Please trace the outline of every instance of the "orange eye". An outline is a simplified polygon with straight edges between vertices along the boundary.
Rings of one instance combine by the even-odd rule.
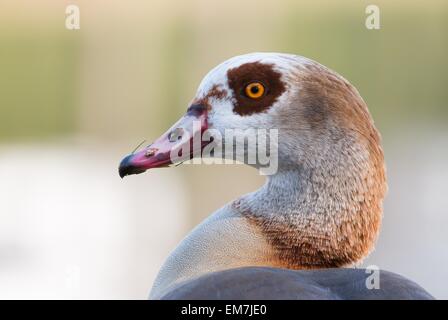
[[[265,90],[264,86],[260,83],[258,82],[254,82],[249,84],[245,87],[245,93],[247,97],[254,99],[260,98],[264,94]]]

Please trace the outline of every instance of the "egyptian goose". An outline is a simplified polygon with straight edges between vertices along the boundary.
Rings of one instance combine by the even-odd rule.
[[[380,290],[369,290],[363,285],[368,274],[362,269],[343,269],[358,264],[372,250],[379,231],[382,215],[382,203],[387,188],[384,161],[380,138],[366,105],[356,89],[341,76],[315,61],[296,55],[272,53],[253,53],[231,58],[210,71],[202,81],[184,117],[151,145],[124,158],[119,167],[119,176],[142,173],[148,169],[172,165],[201,155],[201,151],[212,143],[221,145],[230,144],[225,138],[225,129],[240,129],[238,135],[249,129],[277,130],[276,154],[278,161],[275,172],[268,175],[266,184],[257,191],[243,196],[218,210],[190,232],[166,260],[155,281],[149,297],[154,299],[211,298],[273,299],[325,298],[336,299],[365,298],[432,298],[429,294],[416,284],[392,273],[382,272]],[[221,138],[204,140],[194,146],[193,137],[203,134],[208,130],[219,132]],[[172,152],[174,147],[188,147],[186,152]],[[249,165],[262,168],[257,161]],[[251,152],[245,143],[245,155]],[[225,151],[220,157],[229,157]],[[173,154],[182,156],[173,160]]]

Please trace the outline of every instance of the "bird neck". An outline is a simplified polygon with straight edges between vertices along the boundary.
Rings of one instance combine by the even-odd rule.
[[[268,176],[266,183],[258,190],[242,197],[238,201],[240,208],[245,208],[257,216],[267,220],[274,219],[279,216],[287,216],[292,214],[302,212],[303,202],[309,190],[307,180],[310,173],[298,168],[290,170],[281,171],[272,176]]]
[[[378,234],[382,215],[382,201],[386,188],[382,152],[372,154],[367,149],[364,154],[351,155],[345,151],[346,158],[344,158],[307,167],[302,165],[280,169],[278,173],[270,177],[262,188],[255,192],[242,197],[233,203],[233,207],[256,227],[276,252],[276,265],[297,269],[347,266],[359,261],[370,252]]]

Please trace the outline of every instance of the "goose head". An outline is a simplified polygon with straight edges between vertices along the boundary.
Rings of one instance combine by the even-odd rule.
[[[282,168],[316,160],[310,152],[317,149],[317,141],[321,145],[326,144],[324,134],[332,134],[324,128],[327,122],[326,101],[317,101],[325,97],[312,95],[318,83],[311,83],[312,79],[306,77],[313,74],[312,68],[324,68],[305,58],[293,55],[266,53],[256,53],[235,57],[224,62],[213,69],[204,77],[184,116],[152,144],[140,151],[124,158],[119,169],[121,177],[132,174],[139,174],[149,169],[174,165],[189,158],[200,157],[207,145],[220,146],[233,146],[249,135],[255,132],[250,129],[263,130],[254,133],[260,135],[265,134],[271,145],[266,144],[268,154],[271,148],[278,148],[275,161],[279,155]],[[254,166],[260,165],[257,161],[249,163],[247,155],[250,151],[247,144],[243,144],[244,157],[242,161]],[[237,156],[225,150],[218,155],[224,158]],[[233,129],[233,140],[229,142],[226,130]],[[183,147],[188,147],[188,154],[178,157]],[[194,137],[199,137],[200,143],[193,146]],[[275,130],[275,136],[271,135],[269,130]],[[180,151],[174,155],[175,151]]]
[[[365,104],[356,89],[341,76],[312,60],[296,55],[273,53],[254,53],[234,57],[222,63],[210,71],[203,79],[184,116],[152,144],[140,151],[124,158],[120,164],[119,171],[121,178],[127,175],[141,173],[149,169],[173,165],[191,158],[200,157],[207,145],[224,147],[226,143],[226,130],[234,129],[232,140],[228,147],[247,140],[237,139],[252,133],[251,129],[265,129],[257,134],[266,134],[266,138],[276,140],[266,149],[276,148],[280,170],[301,166],[308,168],[330,165],[331,161],[345,160],[352,162],[357,157],[373,157],[378,166],[383,161],[379,135]],[[243,146],[244,155],[243,162],[257,166],[258,162],[248,163],[247,155],[250,151],[246,142]],[[230,155],[225,149],[220,155],[224,158]],[[194,137],[199,137],[199,143],[193,145]],[[275,130],[276,136],[269,135],[269,130]],[[188,153],[180,155],[186,146]],[[341,152],[349,153],[345,158]],[[342,143],[350,144],[343,148]],[[230,152],[231,157],[236,155]]]
[[[275,53],[253,53],[232,58],[215,67],[204,77],[185,115],[164,134],[148,147],[124,158],[119,167],[120,176],[141,173],[148,169],[167,166],[199,156],[211,143],[226,144],[226,129],[238,129],[234,136],[243,135],[250,129],[260,129],[270,143],[268,153],[275,151],[277,163],[266,184],[259,192],[242,197],[233,203],[234,208],[260,228],[282,257],[282,265],[289,267],[306,267],[339,266],[358,261],[370,251],[379,229],[382,212],[382,202],[386,189],[385,170],[380,138],[366,105],[356,89],[346,80],[335,72],[312,60],[300,56]],[[217,139],[201,139],[194,145],[194,137],[208,131],[219,133]],[[173,148],[182,148],[181,156],[173,160]],[[244,144],[245,162],[251,150]],[[230,145],[234,146],[237,139],[231,141]],[[261,167],[257,161],[251,165]],[[275,137],[269,133],[275,129]],[[229,157],[224,151],[222,157]]]

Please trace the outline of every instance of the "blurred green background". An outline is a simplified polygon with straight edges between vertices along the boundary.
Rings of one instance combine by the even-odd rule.
[[[446,290],[448,254],[444,246],[447,204],[445,197],[448,101],[448,5],[446,1],[249,1],[56,1],[6,0],[0,6],[0,165],[1,179],[0,231],[5,231],[0,238],[0,280],[10,285],[0,285],[0,297],[66,297],[143,298],[162,260],[190,228],[226,202],[259,186],[264,180],[252,170],[244,167],[186,166],[120,181],[116,172],[118,161],[142,140],[155,138],[173,123],[186,109],[202,77],[215,65],[232,56],[255,51],[269,51],[295,53],[311,58],[335,70],[355,85],[367,103],[383,138],[388,163],[390,187],[382,233],[376,252],[367,261],[411,277],[439,297],[448,297]],[[381,30],[368,30],[365,26],[365,7],[373,2],[381,9]],[[81,30],[65,29],[65,9],[68,4],[77,4],[81,12]],[[110,274],[100,275],[104,262],[91,260],[97,253],[91,244],[100,238],[111,255],[100,258],[109,261]],[[77,215],[80,210],[86,214],[75,223],[51,224],[55,217]],[[43,231],[29,224],[29,218],[50,215]],[[107,232],[104,226],[110,211],[115,212],[119,222]],[[54,234],[34,252],[28,246],[49,233]],[[121,239],[118,252],[109,248],[108,237]],[[36,264],[14,273],[4,265]],[[51,195],[57,191],[80,195],[62,199]],[[155,237],[158,218],[168,230]],[[126,259],[130,262],[115,271],[110,265]],[[74,269],[79,286],[68,286]],[[166,203],[174,198],[180,205],[166,210]],[[440,265],[440,272],[431,274],[429,263]],[[51,181],[51,174],[57,177],[68,175],[65,179]],[[97,212],[104,212],[103,218],[94,220]],[[34,198],[43,208],[35,211]],[[167,244],[154,254],[159,242]],[[49,195],[46,201],[36,190]],[[24,225],[37,233],[25,232]],[[55,242],[65,243],[56,249]],[[165,232],[171,237],[164,242]],[[37,278],[51,280],[40,283]],[[96,201],[95,210],[89,204]]]
[[[431,1],[419,4],[406,1],[377,1],[381,11],[381,30],[369,30],[364,27],[366,1],[280,1],[276,2],[250,1],[187,1],[180,3],[173,1],[123,4],[118,1],[98,1],[91,4],[87,1],[43,1],[36,5],[30,1],[8,1],[2,5],[0,32],[1,73],[0,116],[4,121],[0,129],[0,141],[14,141],[86,132],[101,137],[122,137],[123,132],[118,130],[117,121],[126,122],[126,135],[148,134],[148,125],[156,133],[170,123],[186,106],[202,76],[214,65],[231,56],[254,51],[271,51],[296,53],[316,60],[336,70],[357,86],[370,107],[380,129],[392,130],[398,120],[401,124],[421,120],[441,122],[447,117],[446,98],[448,39],[447,35],[448,7],[443,1]],[[81,30],[71,31],[64,28],[65,6],[70,3],[81,5]],[[88,123],[91,116],[99,116],[94,125]]]

